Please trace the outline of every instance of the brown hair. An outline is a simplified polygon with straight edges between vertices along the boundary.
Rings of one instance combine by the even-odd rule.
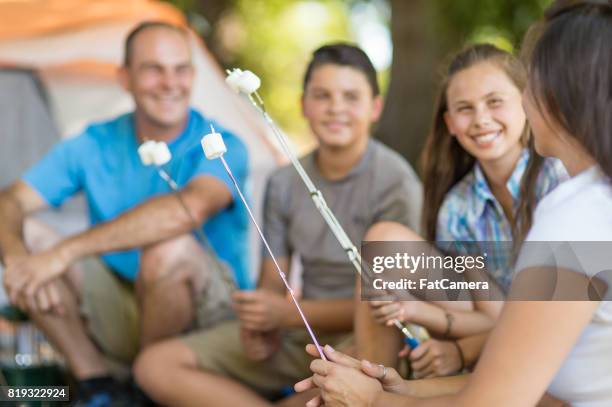
[[[438,93],[431,129],[421,156],[421,167],[424,180],[424,206],[422,220],[422,228],[428,241],[436,240],[436,233],[438,213],[446,195],[473,167],[476,161],[458,142],[456,137],[452,137],[443,117],[447,109],[447,89],[452,78],[456,73],[483,62],[490,62],[502,69],[518,89],[522,91],[526,85],[526,72],[520,61],[512,55],[489,44],[476,44],[468,47],[454,56],[447,68]],[[533,150],[521,185],[521,199],[512,231],[515,243],[522,241],[532,222],[532,214],[535,207],[535,197],[534,186],[543,161]],[[529,130],[526,124],[521,140],[526,147],[529,143]]]
[[[557,0],[546,11],[544,21],[531,28],[526,37],[524,47],[529,69],[529,90],[544,118],[558,124],[570,135],[575,138],[596,161],[607,176],[612,178],[612,48],[612,0],[587,1],[567,0]]]
[[[305,90],[315,69],[323,65],[330,64],[350,67],[362,72],[365,76],[371,88],[373,96],[378,96],[380,91],[377,79],[377,73],[371,61],[365,52],[355,45],[344,43],[335,43],[322,46],[313,52],[312,58],[307,67],[304,75],[303,88]]]

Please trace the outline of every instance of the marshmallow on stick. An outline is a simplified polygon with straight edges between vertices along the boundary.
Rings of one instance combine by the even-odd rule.
[[[249,95],[257,91],[261,85],[261,81],[259,77],[250,71],[243,71],[238,68],[228,71],[228,75],[226,79],[226,83],[237,93],[241,93]]]
[[[246,208],[250,218],[256,229],[274,263],[276,269],[291,297],[301,317],[308,332],[322,359],[327,360],[318,341],[299,304],[292,289],[287,280],[285,274],[281,269],[264,235],[253,214],[251,209],[246,200],[235,178],[223,156],[227,149],[223,141],[221,134],[215,132],[214,128],[211,124],[211,133],[207,134],[201,139],[201,143],[205,156],[209,159],[214,159],[219,158],[232,181],[242,201]]]
[[[212,132],[204,136],[201,141],[201,144],[205,154],[206,158],[210,160],[219,158],[228,151],[223,141],[221,134],[215,132],[213,127],[211,126]]]
[[[138,153],[141,159],[142,163],[146,166],[153,164],[157,166],[161,166],[165,164],[171,160],[171,153],[166,143],[162,141],[146,140],[138,149]]]

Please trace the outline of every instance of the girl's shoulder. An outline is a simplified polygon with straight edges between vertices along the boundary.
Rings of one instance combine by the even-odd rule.
[[[564,182],[541,200],[536,209],[534,216],[534,223],[528,235],[528,240],[545,241],[612,241],[612,192],[612,186],[609,179],[601,173],[598,167],[593,167]]]

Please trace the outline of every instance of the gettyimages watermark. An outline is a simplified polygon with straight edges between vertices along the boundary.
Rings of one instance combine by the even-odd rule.
[[[469,300],[492,301],[593,301],[612,300],[612,291],[607,288],[612,285],[612,242],[526,242],[516,249],[511,242],[435,242],[377,242],[362,242],[361,252],[363,261],[361,284],[363,301],[384,298],[398,300],[461,301]]]

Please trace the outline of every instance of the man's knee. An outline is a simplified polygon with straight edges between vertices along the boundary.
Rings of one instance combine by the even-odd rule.
[[[30,217],[25,218],[23,225],[23,233],[25,244],[32,253],[37,253],[45,250],[53,246],[62,240],[62,235],[44,222],[36,218],[30,216]]]
[[[142,252],[138,277],[138,284],[143,285],[147,285],[156,284],[161,281],[165,280],[179,282],[189,280],[192,275],[192,270],[201,249],[193,237],[189,235],[183,235],[178,237],[159,242],[144,248]]]
[[[172,382],[177,381],[176,373],[182,369],[197,369],[197,358],[193,351],[179,339],[171,339],[146,347],[138,356],[133,365],[133,374],[138,385],[148,394],[158,402],[162,402],[166,398],[166,394],[172,387]]]

